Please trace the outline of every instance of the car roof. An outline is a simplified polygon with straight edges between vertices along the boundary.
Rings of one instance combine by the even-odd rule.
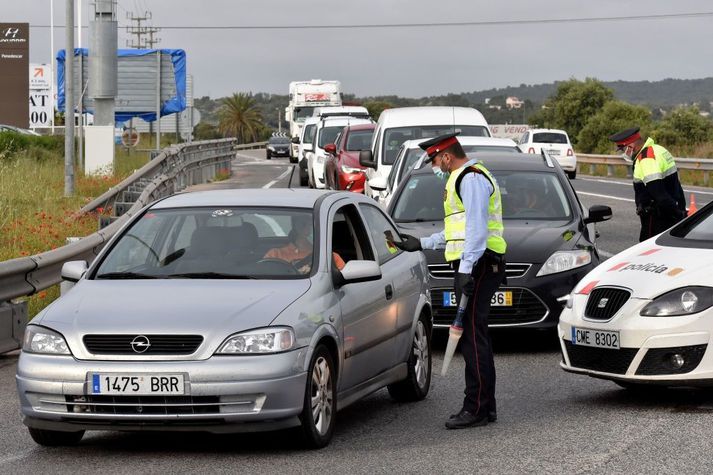
[[[428,125],[446,125],[450,124],[461,125],[475,125],[488,126],[487,122],[484,117],[477,109],[466,107],[430,106],[424,106],[420,107],[406,107],[386,109],[381,113],[378,122],[383,127],[388,127]]]
[[[344,125],[342,126],[353,125],[364,125],[374,123],[369,119],[358,118],[352,117],[329,117],[323,118],[320,122],[322,125],[322,127]]]
[[[376,126],[377,125],[372,122],[372,123],[357,124],[351,125],[348,126],[349,131],[357,131],[370,130],[374,130]]]
[[[541,154],[528,154],[524,153],[518,154],[507,154],[487,152],[482,152],[477,155],[478,161],[482,162],[489,171],[526,171],[556,173],[556,166],[549,166]],[[410,174],[432,173],[431,166],[425,166],[418,169],[411,170]]]
[[[457,138],[461,145],[484,145],[510,147],[517,147],[517,144],[512,139],[506,138],[487,137],[477,136],[458,136]],[[419,148],[419,144],[424,141],[430,139],[426,138],[421,139],[407,140],[401,145],[408,149],[412,149]]]
[[[303,123],[304,127],[305,126],[309,124],[317,124],[320,120],[320,118],[319,117],[311,116],[304,119],[306,120]]]
[[[548,132],[553,133],[561,133],[567,135],[566,131],[559,129],[549,129],[543,128],[541,129],[530,129],[529,132],[536,133]]]
[[[361,202],[374,203],[371,199],[365,196],[349,192],[326,192],[322,190],[282,188],[271,188],[269,189],[240,189],[212,190],[178,193],[155,203],[150,209],[161,209],[189,207],[251,206],[291,208],[313,208],[320,198],[328,199],[332,201],[347,198]]]

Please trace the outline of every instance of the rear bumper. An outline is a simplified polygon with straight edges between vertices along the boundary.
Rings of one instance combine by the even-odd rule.
[[[202,361],[140,361],[82,361],[69,357],[39,355],[22,353],[18,363],[16,379],[21,408],[25,424],[31,427],[68,431],[87,430],[208,430],[214,432],[233,432],[267,430],[294,425],[303,406],[307,373],[294,370],[303,367],[305,350],[302,349],[278,355],[242,357],[215,357]],[[92,393],[91,373],[168,374],[184,374],[184,396],[115,396]]]

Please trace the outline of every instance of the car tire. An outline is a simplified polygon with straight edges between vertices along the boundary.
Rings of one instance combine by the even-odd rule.
[[[314,174],[313,173],[309,173],[308,176],[308,187],[311,188],[315,188]]]
[[[271,155],[269,151],[267,152],[266,153],[266,159],[269,160],[271,159]]]
[[[290,163],[294,163],[292,164],[298,163],[298,161],[296,157],[294,157],[290,156],[289,159]]]
[[[316,449],[322,448],[329,444],[333,435],[335,424],[337,391],[336,390],[336,374],[332,357],[325,345],[317,345],[308,368],[303,410],[299,417],[302,431],[302,441],[307,448]]]
[[[566,172],[568,177],[572,180],[576,179],[577,172],[576,168],[574,171],[570,172]]]
[[[308,178],[306,174],[307,173],[303,174],[300,170],[300,175],[299,180],[300,186],[308,186]]]
[[[340,190],[338,175],[335,174],[334,177],[334,184],[333,189],[338,191],[339,190]]]
[[[397,383],[392,384],[387,387],[390,395],[395,401],[404,402],[418,401],[424,399],[428,394],[430,387],[432,363],[431,352],[431,327],[424,314],[417,321],[416,329],[413,336],[409,357],[407,362],[408,370],[408,374],[406,379]]]
[[[68,432],[48,430],[33,428],[28,428],[30,434],[32,438],[37,444],[48,447],[71,446],[77,445],[80,442],[84,435],[85,431]]]

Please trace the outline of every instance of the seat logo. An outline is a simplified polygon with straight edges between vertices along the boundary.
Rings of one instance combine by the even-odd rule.
[[[608,298],[601,298],[598,303],[597,308],[601,308],[599,309],[605,308],[609,300]]]
[[[139,353],[143,353],[147,351],[151,346],[150,340],[146,336],[142,335],[138,335],[132,340],[130,344],[134,352]]]

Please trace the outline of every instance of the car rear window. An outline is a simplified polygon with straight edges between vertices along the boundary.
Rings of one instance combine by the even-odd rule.
[[[346,151],[357,151],[370,149],[373,134],[373,130],[359,130],[357,131],[350,131],[348,137],[346,147]]]
[[[432,126],[414,126],[390,128],[385,130],[382,151],[383,154],[382,163],[389,165],[393,164],[397,156],[400,147],[406,140],[426,139],[453,132],[453,129],[460,130],[460,136],[490,137],[487,127],[481,126],[459,125],[434,125]]]
[[[568,144],[568,140],[565,134],[551,132],[533,133],[533,142],[536,143],[566,144]]]
[[[493,172],[501,192],[503,219],[524,220],[543,220],[558,221],[571,219],[571,207],[568,198],[556,174],[540,172],[508,172]],[[444,218],[443,197],[445,182],[432,174],[419,174],[411,176],[399,195],[393,209],[393,218],[398,222],[429,221],[438,221]]]
[[[318,147],[323,149],[325,145],[334,143],[337,136],[344,128],[344,125],[339,126],[325,127],[320,130],[318,140]]]

